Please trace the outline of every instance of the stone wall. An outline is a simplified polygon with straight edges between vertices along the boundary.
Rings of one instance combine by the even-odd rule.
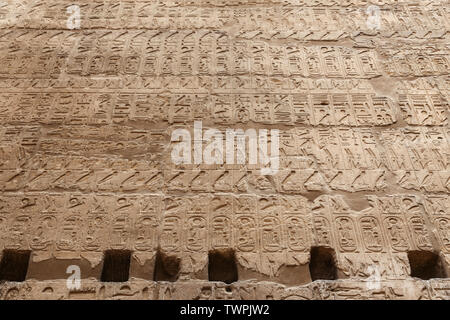
[[[0,1],[0,251],[0,299],[40,299],[450,299],[450,194],[449,65],[449,7],[447,1],[282,0],[62,1]],[[225,135],[227,129],[279,130],[279,169],[274,175],[262,175],[260,164],[175,164],[172,157],[174,129],[192,130],[197,121]],[[80,268],[81,288],[67,288],[68,266]],[[68,6],[79,5],[80,26],[70,28]],[[380,15],[376,29],[369,17],[375,11]]]

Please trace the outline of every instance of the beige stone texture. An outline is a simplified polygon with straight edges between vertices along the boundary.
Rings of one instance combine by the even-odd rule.
[[[116,0],[4,0],[0,2],[0,257],[0,299],[376,299],[450,299],[450,212],[449,45],[450,9],[448,1],[406,0]],[[280,133],[280,167],[276,175],[261,175],[261,164],[175,164],[171,156],[174,145],[170,136],[176,128],[192,131],[196,120],[225,134],[226,129],[277,129]],[[66,268],[72,265],[80,267],[81,287],[68,289]],[[80,29],[69,29],[67,7],[76,4],[80,9]],[[380,9],[380,29],[369,27],[367,9],[373,4]]]

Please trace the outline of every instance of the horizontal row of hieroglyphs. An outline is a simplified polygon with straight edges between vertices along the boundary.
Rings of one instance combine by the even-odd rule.
[[[254,165],[248,162],[249,149],[246,145],[244,164],[234,161],[227,164],[214,164],[176,165],[171,158],[171,153],[177,142],[168,141],[170,133],[165,131],[129,130],[120,129],[114,132],[115,128],[67,127],[52,129],[46,133],[39,127],[16,127],[1,127],[0,155],[2,155],[0,189],[15,190],[20,187],[49,189],[53,186],[93,190],[130,189],[153,190],[164,185],[169,189],[189,189],[209,191],[216,188],[246,192],[249,183],[260,189],[277,190],[287,192],[301,192],[305,190],[325,190],[328,183],[334,188],[349,190],[366,190],[384,189],[386,169],[392,172],[398,179],[397,183],[404,188],[423,189],[430,191],[447,191],[449,186],[449,154],[448,131],[437,128],[418,128],[390,129],[377,133],[370,129],[337,128],[333,129],[294,129],[280,132],[279,162],[280,172],[274,176],[273,183],[260,175],[258,169],[264,164]],[[236,156],[239,148],[235,142],[233,149]],[[208,143],[204,141],[203,149]]]
[[[0,247],[19,249],[74,251],[80,250],[101,251],[110,248],[143,251],[154,250],[159,246],[166,252],[188,251],[192,252],[223,248],[234,248],[243,252],[307,252],[312,244],[333,247],[340,252],[401,252],[415,249],[430,250],[438,243],[441,250],[450,253],[450,218],[448,210],[427,216],[421,200],[416,196],[391,196],[381,197],[371,196],[366,199],[370,205],[361,212],[352,210],[341,196],[321,196],[309,203],[306,198],[274,195],[262,196],[239,196],[221,195],[181,197],[129,195],[75,194],[60,193],[56,194],[35,194],[3,195],[0,199]],[[433,198],[425,198],[427,212],[434,209]],[[442,202],[448,205],[449,199],[441,197]]]
[[[418,54],[414,50],[411,55],[403,52],[401,55],[395,55],[383,62],[384,69],[388,75],[395,77],[418,76],[427,76],[443,74],[448,74],[450,67],[448,59],[444,58],[445,55],[431,53],[425,56],[425,52]]]
[[[254,92],[259,93],[261,89],[266,93],[285,93],[306,92],[310,93],[317,92],[356,93],[362,91],[370,93],[374,93],[370,80],[362,79],[348,79],[306,78],[299,76],[288,77],[276,76],[253,75],[247,76],[243,75],[237,76],[165,76],[141,77],[129,75],[121,77],[98,77],[92,78],[88,77],[67,75],[63,78],[58,77],[52,78],[0,78],[0,87],[3,92],[24,92],[25,88],[29,92],[45,93],[50,92],[77,92],[82,88],[84,93],[95,92],[133,92],[138,91],[144,93],[160,92],[161,89],[175,93],[195,90],[195,93],[230,93],[231,89],[233,94]],[[421,92],[438,88],[442,92],[446,92],[446,78],[442,77],[424,78],[430,81],[429,85],[412,81],[407,83],[400,82],[402,92],[415,91]]]
[[[382,169],[376,170],[346,169],[348,170],[329,169],[322,172],[316,169],[281,169],[273,176],[261,176],[260,170],[137,170],[130,169],[121,171],[110,169],[93,170],[86,168],[86,170],[48,170],[44,169],[34,170],[4,170],[0,172],[0,188],[1,192],[22,190],[33,191],[76,190],[86,192],[157,192],[162,190],[169,193],[192,192],[228,192],[245,193],[254,191],[263,192],[276,192],[288,194],[300,194],[310,191],[320,191],[327,192],[334,190],[353,192],[364,191],[382,191],[394,184],[404,189],[432,192],[450,192],[450,174],[449,170],[439,171],[411,171],[399,170],[391,172]]]
[[[216,124],[258,123],[265,124],[326,126],[386,126],[397,122],[397,107],[392,99],[361,90],[355,93],[318,91],[293,94],[280,93],[252,94],[189,94],[181,93],[175,94],[163,93],[159,94],[133,93],[78,93],[74,92],[44,93],[0,93],[0,119],[3,124],[54,124],[85,125],[123,123],[130,121],[143,121],[173,124],[188,123],[195,120],[210,121]],[[440,126],[448,124],[448,103],[445,96],[438,91],[398,95],[401,115],[408,125],[430,125]]]
[[[340,78],[344,77],[357,78],[373,78],[381,75],[383,70],[393,76],[421,75],[426,76],[447,74],[450,65],[445,49],[442,45],[431,50],[418,47],[399,54],[388,47],[382,50],[384,55],[392,56],[383,63],[378,57],[373,48],[355,48],[333,45],[308,45],[291,41],[274,44],[267,41],[250,39],[235,39],[226,34],[215,31],[101,31],[97,30],[79,32],[71,31],[3,30],[0,34],[1,55],[0,74],[4,77],[24,78],[28,77],[45,78],[54,78],[60,75],[97,76],[136,76],[151,77],[160,76],[227,75],[298,76]]]
[[[92,1],[88,0],[78,0],[79,5],[90,5],[87,7],[94,7],[97,5],[101,6],[105,5],[124,7],[136,5],[143,5],[150,2],[154,5],[165,8],[188,7],[224,7],[222,8],[254,5],[254,7],[261,7],[268,6],[273,7],[290,6],[308,7],[323,6],[330,7],[343,6],[341,7],[377,5],[381,7],[385,5],[397,6],[410,5],[414,7],[418,4],[411,0],[229,0],[225,2],[222,0],[96,0]],[[40,7],[32,0],[18,0],[13,3],[7,5],[29,10],[35,6]],[[428,7],[446,3],[446,0],[423,0],[420,4],[424,7]],[[72,4],[73,2],[69,0],[60,0],[60,3],[68,3]]]
[[[378,216],[426,215],[430,220],[442,216],[450,216],[450,195],[420,195],[399,194],[380,196],[373,195],[357,196],[350,196],[348,201],[346,197],[339,195],[322,195],[311,201],[300,195],[260,194],[262,195],[248,194],[237,195],[222,193],[176,196],[156,194],[116,194],[102,193],[94,194],[73,192],[49,193],[30,192],[28,193],[5,193],[0,196],[0,213],[5,216],[16,216],[33,214],[83,214],[96,213],[109,215],[114,214],[125,214],[136,215],[153,214],[159,217],[163,214],[175,214],[238,215],[242,214],[275,215],[299,215],[304,216],[312,213],[316,215],[353,214],[370,212]],[[354,200],[358,200],[359,206],[368,205],[362,212],[352,209],[351,205]]]
[[[443,279],[426,281],[420,280],[403,280],[397,281],[380,281],[380,288],[370,288],[367,281],[350,280],[334,281],[319,281],[303,286],[286,286],[273,282],[267,282],[245,281],[228,285],[217,282],[213,283],[205,281],[190,281],[157,283],[152,281],[132,280],[126,283],[108,283],[90,280],[83,280],[81,290],[67,290],[66,280],[52,281],[37,281],[29,280],[22,283],[12,282],[4,283],[0,289],[0,299],[5,300],[47,299],[62,300],[86,299],[93,300],[99,299],[118,300],[150,300],[154,299],[163,300],[269,300],[350,300],[360,299],[393,300],[450,300],[450,281]]]
[[[73,4],[80,6],[81,21],[80,28],[96,28],[125,29],[129,28],[148,29],[161,29],[165,28],[180,29],[214,28],[219,29],[235,24],[242,30],[276,30],[280,31],[317,30],[337,30],[347,32],[362,30],[369,30],[367,23],[369,3],[360,7],[346,7],[341,4],[332,8],[314,5],[310,2],[304,7],[230,7],[228,0],[224,8],[163,6],[153,1],[105,1],[53,1],[51,5],[45,5],[28,1],[30,5],[18,6],[13,3],[0,7],[0,14],[3,18],[0,22],[0,27],[11,27],[19,25],[29,28],[58,29],[66,29],[69,16],[66,9]],[[448,21],[449,13],[444,3],[435,2],[427,7],[421,4],[409,5],[399,5],[380,7],[380,26],[382,30],[437,30],[448,29],[449,25]]]
[[[223,0],[155,0],[158,4],[169,7],[184,6],[192,7],[199,6],[201,7],[206,5],[206,7],[211,6],[222,7],[235,6],[258,5],[267,5],[275,7],[278,5],[287,6],[313,7],[318,5],[329,6],[340,6],[344,7],[353,6],[367,6],[372,4],[380,6],[389,5],[395,6],[396,5],[407,5],[412,3],[413,7],[417,5],[411,0],[230,0],[225,3]],[[436,5],[445,3],[445,0],[424,0],[420,2],[424,6]],[[132,2],[135,0],[122,0],[125,2]],[[149,0],[140,0],[140,2],[145,2]],[[32,0],[24,0],[28,2]]]
[[[140,77],[129,75],[118,77],[90,77],[66,75],[62,78],[55,74],[53,78],[51,73],[49,78],[0,78],[0,87],[3,92],[34,92],[38,93],[55,92],[77,92],[82,88],[84,93],[93,92],[134,92],[151,93],[162,89],[172,92],[183,92],[195,90],[196,93],[231,93],[238,93],[259,92],[263,89],[265,93],[300,93],[305,92],[310,93],[326,91],[330,93],[357,93],[361,91],[371,93],[376,93],[368,79],[306,78],[299,76],[284,77],[282,76],[246,75],[232,76],[168,76]],[[438,91],[448,97],[450,84],[450,78],[445,76],[425,77],[414,80],[400,80],[392,87],[397,87],[399,92],[405,94],[411,93],[424,94],[428,90],[430,94],[434,94]]]
[[[318,76],[369,78],[381,75],[381,70],[374,51],[369,49],[355,49],[336,46],[317,46],[309,47],[292,44],[288,45],[270,45],[264,42],[247,40],[235,41],[223,34],[211,33],[198,40],[199,33],[186,33],[181,37],[174,32],[161,39],[158,35],[154,38],[138,37],[135,43],[128,43],[129,38],[117,33],[115,39],[105,31],[106,38],[88,33],[81,36],[77,34],[76,38],[59,39],[60,40],[70,40],[63,45],[73,43],[72,47],[58,48],[58,36],[52,39],[43,39],[26,44],[19,38],[16,43],[11,42],[4,48],[2,53],[0,75],[10,77],[47,77],[58,74],[101,76],[134,75],[147,77],[176,75],[181,76],[204,75],[252,75],[297,76],[320,77]],[[437,56],[430,60],[430,68],[436,76],[449,70],[442,70],[448,63],[446,56]]]
[[[268,124],[305,125],[340,125],[349,126],[388,125],[396,122],[394,103],[386,97],[378,97],[373,94],[361,92],[352,94],[340,93],[330,95],[326,92],[311,94],[223,94],[219,95],[197,94],[148,94],[72,93],[1,93],[0,118],[2,123],[83,124],[109,124],[130,121],[156,121],[172,123],[186,123],[199,120],[230,124],[251,122]],[[402,96],[401,104],[408,124],[442,125],[447,123],[446,107],[440,94],[426,95]]]
[[[100,127],[78,126],[64,126],[56,128],[46,129],[39,127],[6,126],[0,128],[0,149],[3,161],[0,165],[0,169],[53,170],[101,170],[101,168],[113,168],[113,170],[136,170],[185,169],[189,170],[216,169],[255,169],[260,167],[239,165],[233,167],[230,161],[228,165],[214,164],[189,165],[185,163],[182,167],[170,162],[172,147],[179,142],[171,142],[171,131],[177,127],[158,130],[135,129],[128,127],[106,126]],[[342,170],[351,169],[387,169],[393,171],[446,171],[449,167],[449,130],[438,127],[413,127],[397,129],[384,129],[336,127],[332,129],[328,128],[298,128],[279,131],[279,153],[282,167],[297,169],[317,168]],[[192,127],[183,127],[192,132]],[[209,141],[204,141],[203,146],[207,145]],[[248,145],[245,153],[249,152]],[[233,147],[236,151],[237,143]]]

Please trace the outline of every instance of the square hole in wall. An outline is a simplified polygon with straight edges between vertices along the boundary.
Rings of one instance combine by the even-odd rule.
[[[209,252],[208,257],[208,277],[209,281],[219,281],[224,282],[228,284],[238,281],[238,272],[234,250],[230,249],[221,249],[219,250],[214,250]]]
[[[25,281],[28,269],[31,251],[25,250],[4,250],[0,264],[0,280],[13,281],[20,282]]]
[[[312,247],[310,254],[310,261],[309,265],[310,273],[312,281],[319,280],[337,280],[337,270],[335,260],[335,253],[332,248],[324,247]]]
[[[175,256],[171,256],[167,255],[159,250],[158,250],[156,254],[154,272],[154,281],[170,281],[172,282],[177,280],[180,270],[180,259]]]
[[[440,256],[436,253],[429,251],[411,251],[407,253],[411,271],[411,277],[419,278],[424,280],[428,280],[434,278],[444,278],[446,277],[445,273]]]
[[[101,277],[101,281],[106,282],[124,282],[128,281],[129,277],[129,273],[131,256],[131,251],[125,250],[107,250],[104,254],[104,259],[102,272]]]

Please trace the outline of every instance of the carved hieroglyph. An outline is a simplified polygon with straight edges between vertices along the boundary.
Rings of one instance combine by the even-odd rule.
[[[25,282],[0,282],[0,299],[450,299],[450,223],[449,49],[450,8],[447,1],[377,0],[229,0],[132,0],[70,1],[2,0],[0,4],[0,251],[32,251]],[[195,121],[201,121],[206,129],[278,129],[280,133],[279,171],[274,175],[262,176],[258,165],[207,164],[177,165],[171,160],[171,133],[178,128],[192,129]],[[239,278],[231,284],[208,280],[208,253],[215,250],[232,250]],[[128,283],[101,282],[104,254],[108,250],[131,250]],[[315,280],[311,252],[316,247],[332,249],[337,272],[334,280]],[[432,280],[419,279],[410,252],[435,253],[441,274],[432,274]],[[175,258],[177,269],[169,282],[157,280],[158,255]],[[66,288],[67,266],[81,266],[81,289]],[[80,13],[78,28],[68,28],[70,5],[77,5]],[[370,28],[368,6],[379,8],[377,29]]]

